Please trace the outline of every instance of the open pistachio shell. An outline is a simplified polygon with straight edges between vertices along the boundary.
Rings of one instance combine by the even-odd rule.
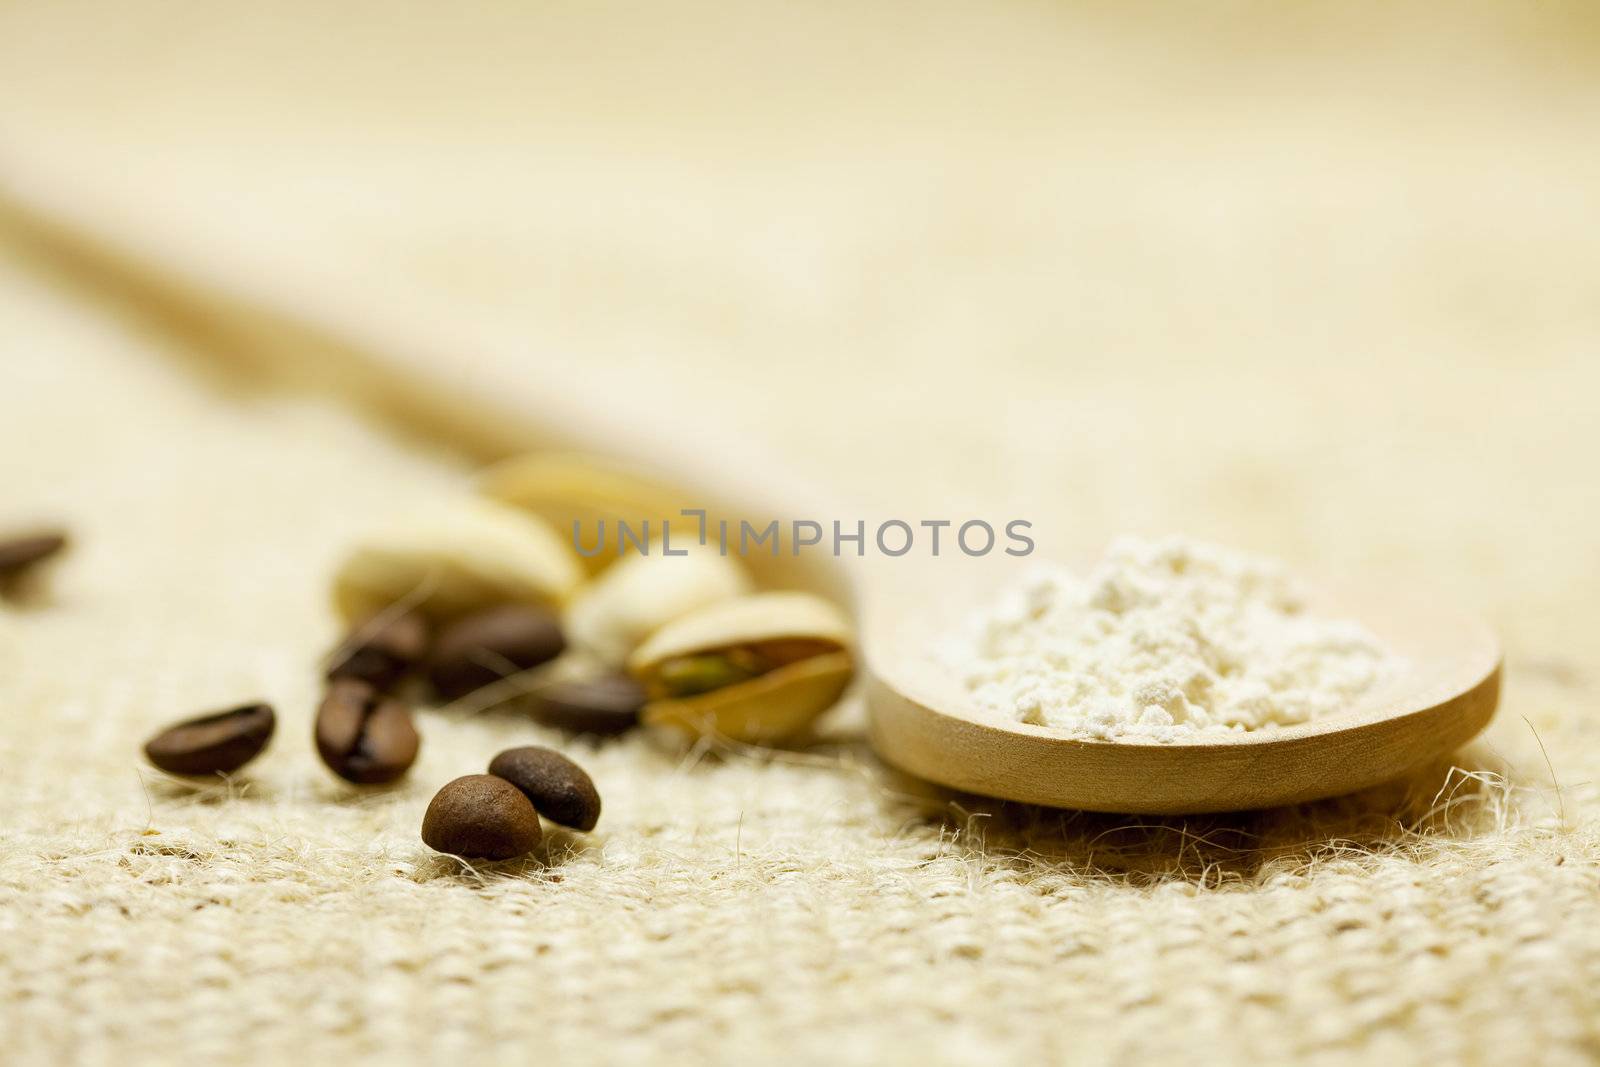
[[[629,658],[628,670],[647,682],[666,659],[703,652],[781,640],[813,640],[842,648],[852,642],[851,626],[841,610],[831,602],[808,593],[783,591],[759,593],[719,602],[685,615],[652,634]]]
[[[672,726],[693,733],[716,733],[739,741],[772,742],[792,737],[837,701],[851,679],[850,624],[836,605],[807,593],[771,591],[719,602],[685,615],[655,632],[629,657],[629,669],[656,698],[646,705],[642,717],[647,724]],[[665,694],[660,675],[667,664],[687,657],[726,651],[780,649],[799,656],[757,676],[696,695],[675,697]]]
[[[673,727],[692,734],[714,734],[744,742],[759,743],[779,742],[792,738],[838,701],[852,678],[852,661],[848,652],[838,651],[801,660],[741,683],[689,698],[656,700],[645,705],[641,718],[647,725]]]
[[[581,565],[590,573],[598,573],[618,560],[616,523],[624,520],[635,533],[643,534],[642,522],[649,521],[651,537],[658,537],[664,520],[684,521],[680,511],[688,505],[686,496],[623,464],[595,457],[566,453],[535,453],[502,461],[479,475],[478,489],[483,495],[542,517],[571,544],[576,523],[584,547],[596,546],[602,519],[607,525],[604,550],[590,556],[580,556]]]
[[[583,577],[573,549],[547,523],[533,515],[480,497],[465,494],[382,530],[360,542],[339,565],[333,581],[335,606],[346,621],[361,619],[402,602],[436,619],[446,619],[504,603],[535,603],[557,606],[565,602]]]
[[[568,610],[565,627],[570,642],[617,666],[652,632],[686,614],[705,606],[750,592],[751,580],[744,567],[734,558],[720,555],[717,551],[692,546],[686,556],[632,555],[616,563],[576,595]]]

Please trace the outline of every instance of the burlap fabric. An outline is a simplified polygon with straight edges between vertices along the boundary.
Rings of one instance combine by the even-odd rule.
[[[1394,7],[1378,33],[1321,7],[1270,23],[1281,65],[1240,28],[1136,25],[1096,10],[902,13],[665,19],[623,31],[596,14],[534,26],[508,13],[427,26],[344,13],[335,23],[144,4],[120,19],[52,5],[3,13],[0,63],[31,92],[0,94],[0,172],[8,202],[0,286],[0,519],[62,518],[80,542],[46,590],[0,611],[0,1060],[22,1063],[437,1061],[963,1063],[1187,1061],[1588,1062],[1600,1055],[1600,808],[1596,649],[1600,215],[1589,22],[1482,7],[1439,28],[1424,8]],[[1053,812],[946,794],[881,769],[862,740],[860,707],[841,708],[823,745],[803,751],[665,751],[642,738],[578,745],[511,715],[427,715],[421,761],[397,789],[361,794],[330,777],[308,743],[318,656],[335,636],[324,576],[342,547],[374,518],[460,483],[492,444],[394,400],[372,369],[443,374],[512,410],[556,392],[711,452],[743,441],[848,505],[927,517],[1025,514],[1049,544],[1076,551],[1124,530],[1213,536],[1324,571],[1441,585],[1484,608],[1506,641],[1507,697],[1491,731],[1451,763],[1370,793],[1290,810],[1180,820]],[[597,834],[557,838],[529,861],[467,869],[422,847],[416,829],[433,789],[525,740],[561,744],[593,771],[606,799]],[[140,766],[141,739],[173,716],[259,697],[278,704],[281,731],[267,755],[229,786],[179,786]],[[416,89],[407,57],[450,65],[453,96]],[[248,321],[251,306],[318,324],[305,338]],[[616,35],[582,68],[556,61],[603,25]],[[832,70],[825,105],[786,92]]]

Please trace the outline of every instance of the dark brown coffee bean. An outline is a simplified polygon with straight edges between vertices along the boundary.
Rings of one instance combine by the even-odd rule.
[[[525,746],[502,751],[489,765],[489,773],[507,780],[525,794],[539,813],[554,822],[583,831],[593,830],[601,812],[601,799],[592,779],[582,768],[559,752],[539,746]]]
[[[430,802],[423,820],[421,836],[425,844],[438,851],[466,858],[507,859],[525,854],[539,843],[542,833],[537,812],[524,794],[503,779],[487,774],[464,776],[447,783]]]
[[[318,712],[315,727],[315,740],[319,754],[328,767],[341,777],[356,784],[381,784],[393,781],[405,773],[415,761],[420,743],[410,712],[403,702],[383,694],[370,684],[354,679],[338,679],[331,684]]]
[[[8,538],[0,541],[0,580],[9,580],[19,577],[26,571],[60,553],[66,549],[69,543],[66,533],[58,531],[48,531],[30,535]]]
[[[617,734],[636,726],[646,698],[645,689],[624,673],[585,680],[558,682],[540,687],[533,695],[532,705],[535,715],[541,722],[578,733]]]
[[[252,704],[187,720],[165,730],[146,742],[144,750],[150,762],[160,769],[179,775],[206,775],[231,772],[245,765],[265,748],[275,729],[275,713],[268,704]]]
[[[486,686],[554,659],[565,650],[565,640],[556,618],[544,609],[527,605],[507,605],[463,617],[445,628],[438,636],[430,658],[429,678],[440,697],[450,702]]]
[[[427,652],[429,628],[425,618],[410,611],[388,619],[371,619],[355,627],[333,656],[327,674],[328,679],[351,678],[365,681],[384,691],[391,689],[424,658]]]

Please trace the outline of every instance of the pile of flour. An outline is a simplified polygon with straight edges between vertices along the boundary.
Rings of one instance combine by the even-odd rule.
[[[978,614],[943,650],[944,659],[961,674],[974,700],[984,711],[1089,739],[1162,742],[1191,738],[1199,731],[1252,730],[1302,722],[1348,709],[1354,700],[1397,673],[1400,661],[1359,624],[1308,614],[1300,588],[1275,561],[1191,540],[1120,538],[1093,569],[1081,578],[1059,567],[1039,569]]]

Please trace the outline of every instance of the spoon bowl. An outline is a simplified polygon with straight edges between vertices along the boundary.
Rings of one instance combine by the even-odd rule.
[[[1343,712],[1298,725],[1250,731],[1198,733],[1193,741],[1147,742],[1081,740],[1043,726],[1008,720],[976,707],[955,673],[935,653],[961,615],[1016,571],[1015,561],[951,561],[941,568],[939,584],[911,571],[873,577],[866,600],[862,642],[874,747],[884,759],[909,773],[961,791],[1044,805],[1104,812],[1171,814],[1241,810],[1297,803],[1351,792],[1388,781],[1458,748],[1486,726],[1498,705],[1502,653],[1492,633],[1480,621],[1417,591],[1366,590],[1330,585],[1312,597],[1312,610],[1360,622],[1405,659],[1402,673]]]

